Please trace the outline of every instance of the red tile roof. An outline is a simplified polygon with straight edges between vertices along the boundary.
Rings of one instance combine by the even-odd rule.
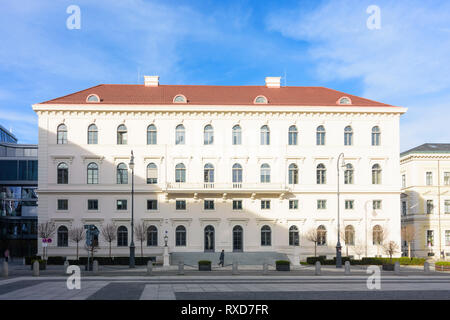
[[[352,101],[352,106],[371,106],[388,107],[392,106],[323,87],[291,87],[269,88],[262,86],[220,86],[198,85],[161,85],[154,87],[139,85],[113,84],[103,84],[44,102],[42,104],[87,104],[86,100],[89,94],[97,94],[101,100],[100,104],[173,104],[173,98],[178,94],[185,95],[188,104],[205,105],[254,105],[254,99],[259,95],[266,96],[269,105],[323,106],[339,106],[338,101],[341,97],[349,97]]]

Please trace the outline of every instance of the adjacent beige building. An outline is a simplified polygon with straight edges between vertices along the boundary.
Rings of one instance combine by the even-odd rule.
[[[448,259],[450,255],[450,144],[427,143],[401,153],[400,166],[402,183],[401,212],[403,233],[402,238],[402,247],[404,254],[408,255],[408,242],[410,246],[410,255],[418,257],[431,257],[437,259],[444,257]]]

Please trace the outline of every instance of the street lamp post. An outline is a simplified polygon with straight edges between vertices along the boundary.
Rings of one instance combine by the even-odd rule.
[[[131,170],[132,174],[132,179],[131,200],[131,236],[130,249],[129,268],[135,268],[135,254],[134,233],[134,164],[134,158],[133,151],[131,151],[131,156],[129,166]]]
[[[340,197],[339,190],[339,172],[340,166],[339,164],[341,156],[343,157],[345,153],[341,153],[338,157],[337,162],[337,235],[336,256],[336,268],[342,268],[342,260],[341,249],[342,249],[340,241],[340,203],[339,199]],[[341,165],[344,166],[344,164]]]

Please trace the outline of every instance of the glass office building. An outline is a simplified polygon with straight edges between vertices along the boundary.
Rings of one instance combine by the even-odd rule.
[[[0,249],[1,255],[8,248],[12,257],[26,256],[35,254],[37,250],[37,177],[37,145],[33,145],[17,144],[17,139],[9,132],[0,126],[1,137],[0,138]]]

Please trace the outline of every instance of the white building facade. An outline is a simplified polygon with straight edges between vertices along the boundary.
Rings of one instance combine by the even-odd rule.
[[[143,250],[145,256],[161,256],[167,234],[169,252],[237,251],[248,252],[268,251],[285,253],[294,260],[314,255],[314,245],[306,235],[318,229],[317,255],[335,256],[337,237],[337,163],[339,154],[344,153],[340,169],[340,226],[343,255],[364,256],[384,255],[381,241],[394,241],[400,246],[400,219],[399,118],[407,109],[383,104],[325,88],[299,87],[280,87],[279,78],[266,78],[266,86],[237,87],[213,86],[178,86],[160,85],[157,77],[146,77],[145,85],[102,85],[32,106],[39,118],[39,222],[53,221],[58,229],[48,249],[49,255],[74,257],[76,244],[67,237],[71,228],[93,223],[99,230],[111,223],[117,230],[117,237],[112,244],[112,255],[127,257],[131,238],[132,174],[129,165],[132,150],[134,157],[134,225],[144,224],[148,231]],[[109,243],[100,235],[97,255],[108,255]],[[135,238],[136,254],[140,254],[141,242]],[[378,239],[380,227],[389,238]]]

